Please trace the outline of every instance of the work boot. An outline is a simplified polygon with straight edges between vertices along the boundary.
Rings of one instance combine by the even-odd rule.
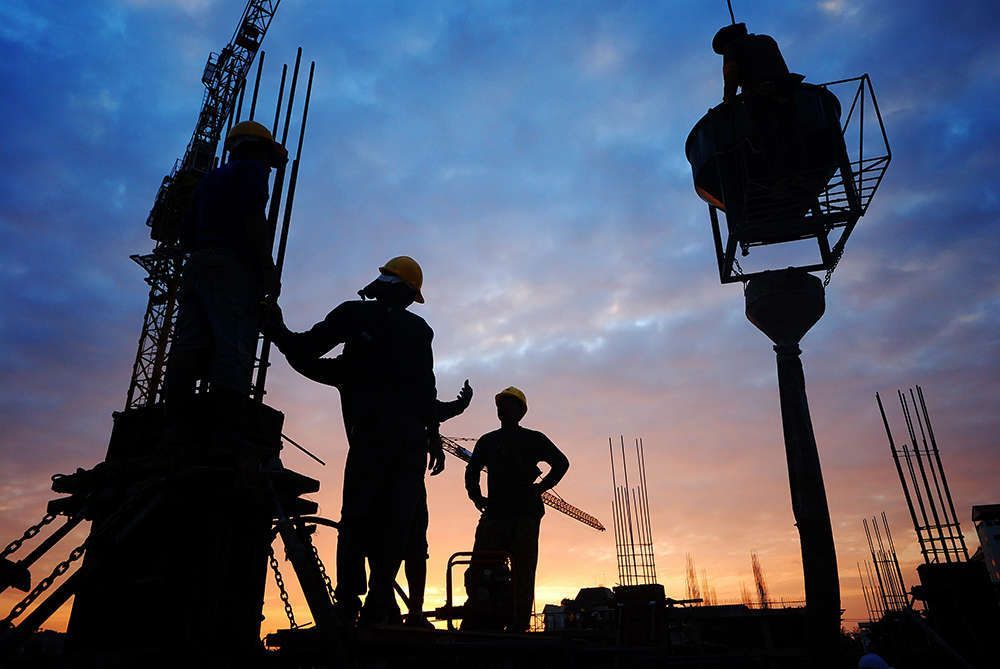
[[[423,613],[408,613],[405,619],[405,626],[421,629],[432,630],[436,629],[434,626]]]
[[[347,628],[354,628],[358,623],[358,618],[361,607],[361,603],[359,598],[355,596],[351,597],[338,598],[333,605],[333,612],[334,618],[340,626]]]

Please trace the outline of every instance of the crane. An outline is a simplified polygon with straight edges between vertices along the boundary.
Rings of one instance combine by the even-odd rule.
[[[553,490],[542,492],[541,498],[544,504],[590,527],[602,532],[607,530],[598,519],[567,502]],[[477,440],[466,437],[451,437],[441,436],[443,450],[465,462],[470,460],[472,453],[460,444],[459,441],[472,442]]]
[[[154,405],[161,399],[166,361],[175,321],[179,283],[184,256],[178,240],[179,223],[201,178],[215,166],[218,145],[227,122],[231,123],[237,97],[241,97],[247,75],[281,0],[249,0],[231,39],[222,50],[209,55],[202,77],[205,93],[194,131],[182,158],[175,162],[173,170],[163,179],[146,222],[155,245],[151,253],[130,258],[146,270],[149,295],[125,407],[131,409]]]

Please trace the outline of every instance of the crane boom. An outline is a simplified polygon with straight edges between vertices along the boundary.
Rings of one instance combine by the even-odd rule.
[[[146,281],[150,288],[147,306],[126,401],[126,409],[154,405],[160,399],[168,351],[176,315],[177,297],[184,254],[178,244],[179,224],[199,181],[215,164],[215,157],[223,131],[234,110],[237,97],[281,0],[249,0],[230,42],[219,52],[210,54],[202,76],[205,92],[195,128],[183,156],[161,183],[147,220],[155,245],[152,253],[130,257],[148,273]]]
[[[606,529],[598,519],[567,502],[552,491],[544,491],[541,496],[543,503],[552,508],[590,527],[602,532]],[[467,440],[467,438],[441,436],[443,450],[468,463],[471,457],[471,452],[459,444],[457,440]]]

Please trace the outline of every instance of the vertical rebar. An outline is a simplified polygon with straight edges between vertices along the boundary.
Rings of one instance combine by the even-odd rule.
[[[923,526],[917,526],[918,535],[923,538],[925,549],[925,561],[931,561],[927,559],[928,555],[933,559],[934,563],[938,561],[936,557],[937,552],[934,544],[933,537],[929,534],[930,521],[926,511],[920,491],[917,477],[907,445],[904,443],[902,449],[903,455],[917,501],[923,523]]]
[[[933,482],[938,504],[941,509],[941,514],[945,520],[945,525],[948,529],[948,538],[951,543],[951,549],[957,561],[959,560],[959,549],[953,529],[955,523],[949,517],[947,508],[945,504],[945,497],[942,492],[935,462],[932,457],[919,407],[913,389],[909,389],[910,398],[913,404],[913,409],[924,450],[924,454],[931,472],[931,478]],[[942,544],[947,551],[947,547],[942,540]]]
[[[902,392],[898,391],[914,454],[924,487],[934,523],[934,528],[938,534],[941,548],[946,562],[951,563],[951,555],[947,548],[946,540],[933,494],[919,449],[906,396]]]
[[[635,549],[635,538],[633,528],[631,503],[630,505],[627,492],[625,496],[626,513],[631,555],[633,566],[633,572],[637,572],[636,566]],[[625,483],[626,492],[629,488],[627,461],[625,451],[623,435],[620,435],[621,450],[623,463],[623,475]]]
[[[285,146],[288,134],[291,116],[297,84],[297,79],[299,72],[302,52],[302,48],[298,47],[294,67],[292,81],[290,88],[284,125],[280,143]]]
[[[255,114],[263,65],[265,56],[265,51],[260,51],[258,59],[254,86],[251,99],[251,105],[248,117],[251,121],[255,119]]]
[[[877,579],[880,597],[883,604],[883,610],[888,609],[886,589],[882,579],[881,574],[878,568],[878,560],[868,524],[868,518],[863,518],[863,524],[870,552],[875,573]]]
[[[905,479],[902,467],[900,463],[899,456],[891,431],[880,396],[877,392],[876,395],[877,404],[879,409],[889,443],[891,452],[907,505],[917,537],[921,552],[927,562],[927,555],[915,510],[913,505],[913,501]]]
[[[278,95],[273,123],[271,132],[273,137],[277,137],[277,130],[282,104],[287,73],[287,64],[283,64],[279,87]]]
[[[314,60],[310,67],[295,156],[293,160],[283,212],[282,223],[275,262],[278,276],[282,274],[293,207],[299,167],[305,134],[315,68]],[[267,374],[271,344],[270,337],[264,337],[261,347],[260,362],[255,387],[255,398],[262,401]],[[289,95],[288,104],[281,144],[285,145],[295,95],[302,51],[301,46],[298,50]],[[283,179],[285,167],[279,167],[277,179]]]
[[[649,547],[649,556],[652,569],[653,582],[656,583],[655,556],[653,537],[651,527],[651,520],[649,508],[648,490],[644,454],[644,441],[639,437],[638,442],[639,463],[642,485],[642,491],[644,503],[645,517]]]
[[[959,534],[959,538],[965,559],[968,560],[968,551],[964,536],[961,531],[953,500],[941,459],[939,450],[937,445],[924,398],[921,387],[918,384],[917,391],[927,428],[936,461],[941,474],[941,478],[949,508]]]
[[[246,79],[244,78],[240,83],[234,123],[239,123],[242,118],[242,110],[246,85]]]
[[[857,567],[859,576],[859,580],[869,619],[870,622],[874,622],[875,618],[868,592],[862,571],[860,562],[857,562]]]
[[[612,438],[609,436],[609,448],[613,489],[612,512],[613,510],[613,522],[615,533],[615,545],[619,580],[623,586],[623,570],[620,533],[619,527],[617,485],[614,458],[614,454]]]
[[[906,598],[907,593],[905,584],[898,560],[898,558],[885,512],[883,510],[882,518],[892,557],[894,569],[898,580],[903,599],[902,603],[904,607],[908,605]]]

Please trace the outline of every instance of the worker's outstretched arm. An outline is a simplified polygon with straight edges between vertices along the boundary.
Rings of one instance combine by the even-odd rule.
[[[343,361],[339,356],[335,358],[307,358],[301,359],[293,357],[286,358],[291,367],[300,374],[316,382],[331,386],[340,387],[344,380]]]
[[[550,466],[549,472],[535,485],[536,491],[540,494],[556,486],[568,471],[569,466],[569,462],[566,456],[547,438],[545,438],[542,456],[539,460],[546,463]]]
[[[466,468],[465,473],[465,486],[469,497],[480,511],[484,511],[486,507],[487,499],[482,493],[480,478],[481,473],[484,467],[484,462],[482,450],[479,443],[477,442]]]
[[[300,363],[307,360],[319,358],[340,344],[345,342],[356,321],[354,307],[355,303],[347,302],[334,309],[321,321],[305,332],[297,333],[288,329],[283,320],[281,309],[276,304],[269,307],[269,312],[266,316],[264,330],[286,357]]]
[[[471,402],[473,391],[467,378],[456,399],[449,402],[436,401],[436,417],[439,423],[444,422],[461,414],[466,410]]]

